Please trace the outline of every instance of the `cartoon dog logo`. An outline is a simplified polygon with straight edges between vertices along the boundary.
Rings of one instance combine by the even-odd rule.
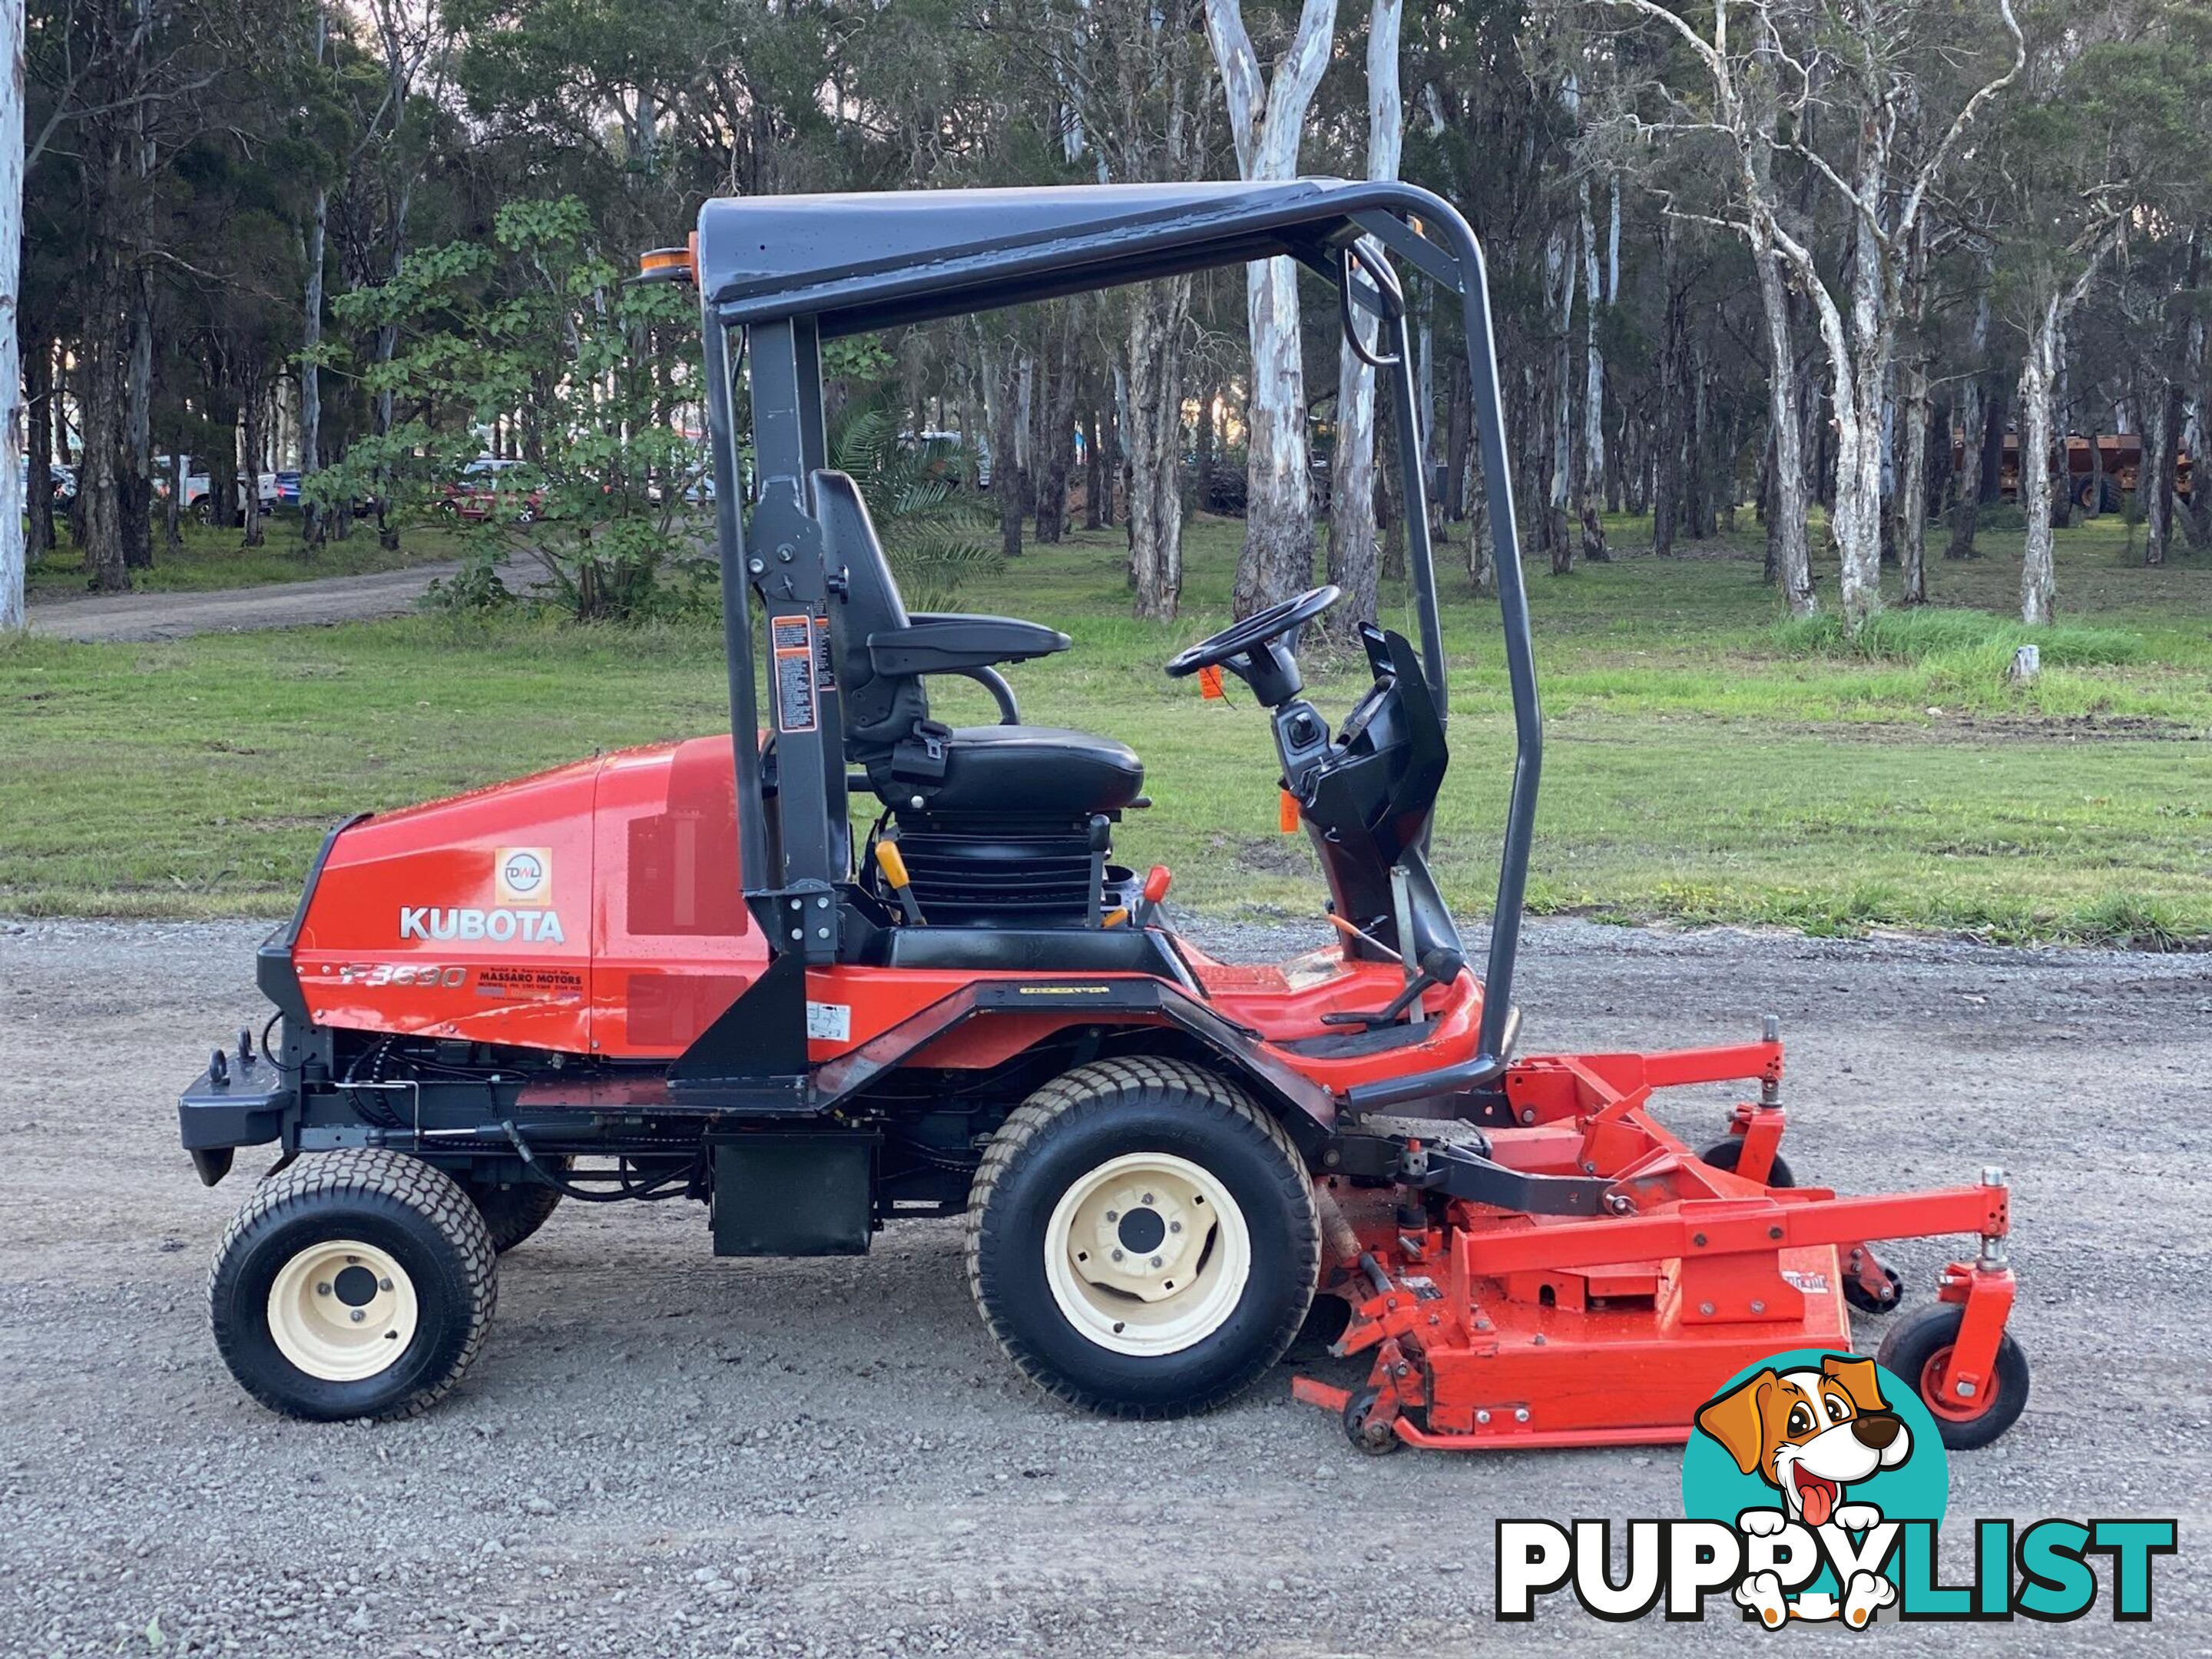
[[[1911,1431],[1881,1398],[1875,1362],[1848,1355],[1826,1354],[1816,1369],[1763,1370],[1700,1408],[1697,1425],[1729,1452],[1741,1474],[1756,1475],[1779,1492],[1780,1509],[1743,1510],[1737,1528],[1751,1537],[1780,1534],[1791,1522],[1815,1530],[1831,1525],[1861,1533],[1881,1523],[1881,1511],[1871,1503],[1848,1501],[1847,1487],[1905,1462],[1912,1451]],[[1736,1599],[1773,1628],[1788,1620],[1842,1619],[1853,1628],[1864,1627],[1877,1608],[1895,1600],[1896,1585],[1874,1571],[1853,1572],[1838,1603],[1824,1591],[1786,1599],[1776,1573],[1752,1573],[1736,1590]]]

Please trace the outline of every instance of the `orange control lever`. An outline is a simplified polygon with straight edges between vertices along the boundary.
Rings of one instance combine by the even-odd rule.
[[[907,923],[917,926],[924,925],[924,919],[911,890],[908,875],[902,856],[894,842],[878,840],[874,848],[875,860],[885,879],[898,898]]]
[[[1135,926],[1143,927],[1151,925],[1159,907],[1170,890],[1172,881],[1172,872],[1165,865],[1155,865],[1150,869],[1142,885],[1140,900],[1135,908]]]

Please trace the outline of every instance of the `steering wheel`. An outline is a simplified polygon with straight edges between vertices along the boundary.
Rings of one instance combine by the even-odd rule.
[[[1245,656],[1278,637],[1297,630],[1325,611],[1340,598],[1340,588],[1332,585],[1315,588],[1252,615],[1181,652],[1166,665],[1165,672],[1172,678],[1184,678],[1206,667],[1233,665],[1233,659]]]

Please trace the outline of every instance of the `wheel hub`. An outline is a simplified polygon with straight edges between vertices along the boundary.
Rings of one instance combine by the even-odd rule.
[[[406,1352],[418,1324],[419,1309],[413,1281],[389,1252],[355,1239],[320,1241],[297,1252],[279,1271],[271,1285],[267,1309],[270,1336],[284,1358],[307,1375],[325,1382],[358,1382],[387,1370]]]
[[[1236,1201],[1212,1173],[1188,1159],[1165,1153],[1136,1153],[1109,1160],[1074,1182],[1064,1194],[1048,1225],[1045,1249],[1048,1284],[1063,1314],[1086,1338],[1114,1351],[1135,1354],[1171,1353],[1202,1340],[1225,1322],[1242,1295],[1251,1269],[1249,1231]]]

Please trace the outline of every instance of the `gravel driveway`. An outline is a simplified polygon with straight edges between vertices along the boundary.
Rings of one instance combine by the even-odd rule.
[[[359,621],[400,614],[412,610],[433,579],[451,577],[462,568],[458,562],[444,562],[374,573],[203,592],[149,592],[39,600],[30,611],[30,630],[35,635],[84,642],[158,641],[204,632],[234,632]]]
[[[692,1206],[568,1207],[507,1261],[492,1340],[457,1395],[425,1420],[386,1426],[291,1425],[252,1405],[223,1372],[204,1328],[206,1263],[247,1182],[204,1191],[174,1144],[173,1091],[257,1006],[248,973],[255,927],[0,922],[0,1654],[1442,1654],[1512,1646],[1562,1652],[1774,1639],[1730,1624],[1607,1626],[1551,1602],[1526,1627],[1489,1617],[1492,1517],[1678,1515],[1679,1460],[1670,1450],[1358,1457],[1331,1418],[1290,1401],[1287,1370],[1236,1407],[1200,1422],[1126,1425],[1079,1418],[1030,1393],[989,1345],[966,1297],[953,1223],[903,1225],[863,1261],[717,1261]],[[1969,1180],[1985,1161],[2013,1172],[2022,1301],[2013,1325],[2036,1365],[2034,1402],[1998,1447],[1953,1461],[1953,1546],[1972,1516],[2181,1516],[2181,1555],[2160,1563],[2154,1623],[2116,1628],[2105,1601],[2079,1626],[1885,1627],[1842,1642],[1893,1654],[2127,1648],[2140,1656],[2206,1652],[2212,1320],[2202,1218],[2212,1206],[2212,982],[2203,960],[1562,926],[1533,928],[1522,988],[1528,1048],[1741,1040],[1772,1009],[1792,1042],[1790,1154],[1802,1178],[1858,1188]],[[1302,931],[1201,928],[1210,947],[1285,952]],[[1724,1100],[1708,1094],[1672,1115],[1697,1139],[1720,1126]],[[1901,1250],[1908,1285],[1923,1292],[1941,1248]]]

